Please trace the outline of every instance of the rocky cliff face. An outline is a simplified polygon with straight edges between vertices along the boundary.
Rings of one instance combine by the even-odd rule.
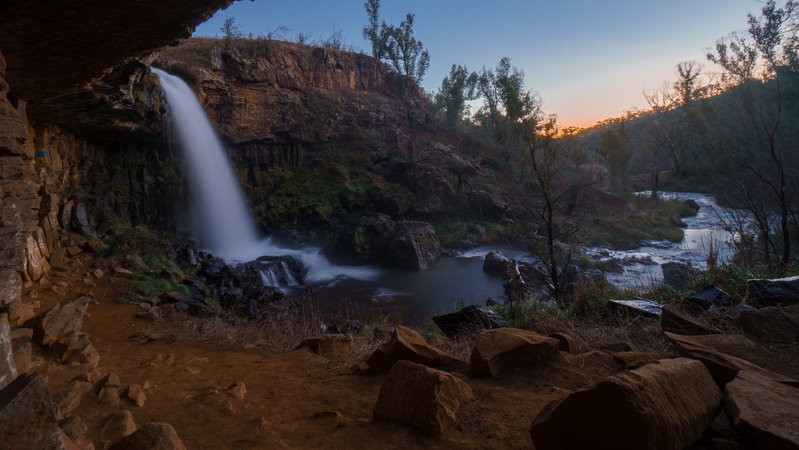
[[[0,310],[12,311],[19,305],[21,283],[38,280],[49,268],[48,261],[61,250],[57,233],[68,228],[82,233],[109,226],[105,210],[136,221],[171,224],[172,199],[162,192],[173,192],[179,173],[161,139],[161,104],[156,80],[137,58],[190,34],[194,27],[233,0],[167,1],[116,1],[113,6],[95,0],[66,4],[12,0],[0,3],[0,13],[5,19],[0,30]]]
[[[178,46],[164,49],[154,56],[154,64],[186,79],[196,90],[228,148],[248,193],[257,219],[267,227],[298,220],[330,228],[347,215],[379,212],[398,218],[431,220],[460,209],[475,209],[467,197],[481,198],[467,181],[482,171],[480,158],[455,149],[458,140],[442,131],[429,110],[423,93],[409,78],[386,72],[376,59],[362,54],[276,41],[192,39]]]

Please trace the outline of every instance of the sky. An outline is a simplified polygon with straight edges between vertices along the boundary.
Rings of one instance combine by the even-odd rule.
[[[590,126],[603,119],[622,115],[626,110],[648,110],[644,95],[676,79],[676,64],[683,61],[699,61],[708,73],[717,70],[704,56],[718,39],[734,31],[746,29],[746,13],[758,13],[763,3],[755,0],[496,0],[490,5],[486,0],[382,0],[380,10],[381,19],[398,26],[408,12],[415,14],[414,35],[425,44],[431,55],[430,67],[422,83],[424,90],[436,92],[453,64],[462,64],[471,71],[494,67],[503,56],[510,57],[512,65],[524,71],[527,88],[541,95],[546,113],[558,115],[560,126]],[[230,16],[244,33],[265,34],[283,27],[288,29],[281,38],[292,40],[301,32],[319,41],[339,30],[348,45],[366,51],[371,48],[360,32],[367,21],[363,0],[243,0],[217,12],[211,19],[197,27],[194,36],[219,36],[222,22]]]

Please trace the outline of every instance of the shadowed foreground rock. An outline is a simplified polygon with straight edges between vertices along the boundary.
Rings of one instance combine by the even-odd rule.
[[[745,334],[757,340],[768,344],[793,343],[799,342],[799,305],[785,307],[771,307],[754,310],[742,311],[736,320],[743,330]]]
[[[58,426],[57,417],[57,409],[52,400],[50,391],[41,376],[37,374],[25,374],[20,376],[0,392],[0,449],[65,449],[70,448],[71,443]]]
[[[704,324],[680,311],[675,306],[665,305],[662,309],[661,322],[661,326],[664,331],[685,335],[696,335],[719,334],[722,332],[713,327]]]
[[[540,335],[529,331],[511,328],[487,330],[481,331],[473,348],[470,360],[469,369],[474,373],[482,375],[495,376],[507,368],[530,367],[549,359],[557,354],[560,344],[558,340]]]
[[[445,366],[460,365],[464,362],[428,344],[420,334],[406,327],[398,326],[388,342],[379,347],[366,362],[371,372],[384,372],[389,370],[397,361],[406,360],[430,366]]]
[[[144,425],[135,432],[119,441],[108,449],[111,450],[138,450],[142,449],[151,450],[186,450],[186,448],[180,439],[177,433],[171,425],[167,423],[149,423]]]
[[[472,391],[468,384],[448,373],[407,361],[400,361],[393,366],[382,385],[378,401],[374,410],[374,418],[379,419],[401,422],[415,427],[430,435],[439,435],[454,427],[457,422],[456,415],[461,405],[474,397]]]
[[[736,428],[753,448],[776,449],[799,449],[799,390],[791,387],[762,378],[758,374],[744,370],[731,382],[726,385],[727,395],[724,402],[724,408]]]
[[[646,365],[635,370],[618,374],[587,389],[579,391],[547,405],[531,423],[531,436],[536,449],[681,449],[698,440],[707,426],[714,420],[720,408],[721,393],[707,370],[699,361],[677,358]]]
[[[775,279],[751,279],[747,281],[746,292],[747,290],[747,303],[757,306],[767,306],[794,305],[799,303],[799,275],[794,277]]]
[[[506,320],[497,314],[487,308],[474,305],[470,305],[457,312],[433,317],[434,323],[449,337],[454,337],[464,329],[468,329],[471,327],[478,329],[506,328],[508,324]]]
[[[38,344],[43,345],[68,337],[81,328],[83,316],[87,308],[90,297],[81,297],[73,301],[60,305],[55,306],[46,312],[38,322],[35,327],[34,337]]]

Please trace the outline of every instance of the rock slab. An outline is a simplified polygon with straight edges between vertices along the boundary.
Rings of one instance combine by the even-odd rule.
[[[753,279],[747,280],[746,290],[748,303],[752,305],[762,307],[769,306],[792,305],[799,304],[799,275],[794,277],[775,279]]]
[[[50,390],[40,375],[36,374],[22,374],[0,392],[0,449],[65,449],[64,436],[57,422],[57,409],[52,400]]]
[[[439,435],[445,433],[457,424],[457,412],[463,403],[473,398],[472,390],[465,382],[449,373],[407,361],[399,361],[391,368],[381,388],[378,401],[374,410],[374,417],[379,420],[386,420],[400,422],[413,426],[430,435]]]
[[[741,327],[746,335],[758,341],[770,344],[789,344],[799,342],[799,305],[784,307],[770,307],[759,309],[742,311],[737,318],[737,322]]]
[[[434,367],[459,365],[464,362],[428,344],[420,334],[406,327],[398,326],[387,343],[380,346],[370,357],[366,362],[371,372],[387,372],[397,361],[406,360]]]
[[[484,330],[479,333],[471,354],[469,366],[470,371],[479,375],[494,376],[509,368],[532,367],[555,356],[560,346],[560,341],[533,332],[512,328],[501,328],[503,329]]]
[[[537,449],[682,449],[697,441],[718,413],[722,399],[721,392],[702,363],[684,358],[664,360],[615,375],[589,388],[575,392],[546,406],[531,423],[531,438]]]
[[[34,328],[34,338],[39,345],[46,345],[58,340],[70,337],[73,333],[81,328],[83,316],[86,310],[89,299],[88,297],[81,297],[73,301],[53,307],[43,315]]]
[[[734,380],[726,385],[726,395],[724,403],[724,409],[736,428],[745,438],[751,447],[769,449],[799,449],[799,389],[794,388],[765,379],[755,373],[744,370],[739,373]]]

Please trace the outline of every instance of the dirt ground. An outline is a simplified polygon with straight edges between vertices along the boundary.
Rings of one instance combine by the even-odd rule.
[[[124,397],[118,406],[101,405],[86,395],[75,413],[89,425],[88,433],[99,450],[104,447],[99,438],[105,419],[117,409],[130,409],[138,426],[151,422],[167,422],[172,424],[188,449],[257,448],[530,448],[529,424],[546,403],[576,389],[589,385],[623,369],[610,354],[598,352],[571,355],[561,352],[555,360],[534,369],[509,371],[496,378],[474,378],[464,369],[454,372],[471,386],[476,397],[460,409],[458,428],[441,437],[428,437],[413,428],[397,423],[374,421],[373,412],[384,376],[359,373],[351,356],[331,360],[304,349],[274,354],[258,348],[222,348],[214,343],[173,341],[170,336],[178,333],[173,321],[156,322],[140,316],[143,310],[136,304],[121,304],[114,300],[126,297],[131,281],[114,275],[107,262],[88,256],[73,258],[66,270],[52,270],[45,280],[28,287],[24,294],[41,303],[37,312],[84,294],[93,296],[81,327],[100,354],[99,375],[115,372],[121,381],[120,394],[132,383],[146,386],[144,407],[138,407]],[[61,365],[33,351],[40,364],[33,368],[44,376],[55,395],[76,375],[87,372],[85,368]],[[85,284],[86,272],[95,266],[107,269],[104,277]],[[247,389],[242,400],[227,390],[236,383],[243,383]]]

